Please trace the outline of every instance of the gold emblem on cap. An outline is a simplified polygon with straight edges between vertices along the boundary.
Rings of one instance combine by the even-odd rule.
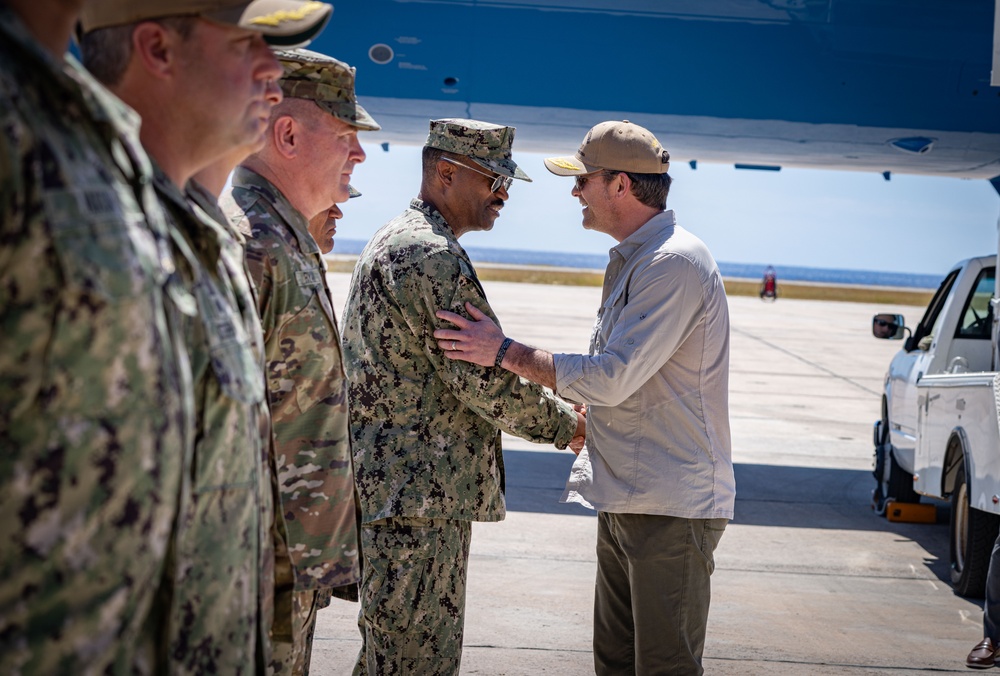
[[[583,167],[577,165],[571,161],[559,158],[550,159],[551,163],[559,167],[564,169],[577,171],[583,169]]]
[[[259,17],[254,18],[250,23],[275,27],[286,21],[298,21],[319,10],[324,7],[324,3],[320,2],[307,2],[303,6],[296,10],[281,10]]]

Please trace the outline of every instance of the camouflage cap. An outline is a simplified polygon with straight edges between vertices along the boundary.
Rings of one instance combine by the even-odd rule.
[[[430,130],[424,146],[466,156],[481,166],[495,173],[530,182],[530,178],[511,158],[511,150],[515,132],[515,127],[503,126],[475,120],[453,118],[430,120]]]
[[[602,170],[612,170],[644,174],[662,174],[668,172],[670,155],[651,132],[643,127],[625,120],[603,122],[591,128],[575,155],[545,159],[544,164],[551,173],[561,176],[573,176],[587,174]]]
[[[361,197],[359,196],[363,195],[355,188],[349,184],[348,187],[349,194],[349,198]]]
[[[376,131],[382,128],[358,102],[355,93],[355,77],[356,69],[341,61],[319,53],[303,49],[277,51],[276,54],[284,69],[280,83],[285,98],[299,98],[311,100],[335,117],[361,130]]]
[[[261,33],[266,41],[273,46],[292,47],[306,44],[322,31],[332,14],[333,6],[323,2],[299,0],[134,0],[89,0],[83,4],[80,18],[82,33],[87,33],[96,29],[129,24],[146,20],[184,16],[197,16]]]

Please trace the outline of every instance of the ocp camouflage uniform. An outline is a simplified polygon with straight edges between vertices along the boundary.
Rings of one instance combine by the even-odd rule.
[[[423,201],[413,199],[409,209],[379,230],[362,252],[353,275],[344,318],[344,354],[350,386],[351,414],[350,427],[362,513],[362,539],[365,564],[360,622],[365,640],[355,674],[456,674],[460,665],[470,521],[501,521],[505,516],[503,463],[499,431],[564,448],[574,435],[577,417],[571,406],[548,391],[507,371],[445,358],[432,333],[447,324],[434,316],[438,308],[466,315],[465,302],[471,302],[496,321],[470,260],[442,215]]]
[[[244,268],[242,247],[231,231],[195,203],[204,196],[183,193],[159,170],[154,185],[180,235],[174,245],[198,263],[180,270],[192,285],[199,312],[185,324],[195,390],[196,438],[188,503],[179,522],[171,563],[173,576],[165,586],[163,600],[169,604],[169,625],[160,629],[170,673],[259,673],[269,653],[267,634],[271,620],[267,599],[274,585],[261,563],[271,559],[271,478],[266,455],[266,403],[262,365],[262,336],[249,281]]]
[[[326,280],[326,266],[306,220],[270,182],[253,171],[238,166],[234,174],[232,193],[222,201],[230,220],[253,233],[247,241],[247,262],[257,287],[265,340],[267,380],[272,412],[280,501],[287,534],[287,546],[276,554],[277,609],[284,610],[289,603],[294,623],[278,622],[274,627],[276,671],[307,673],[316,611],[330,603],[331,588],[357,585],[359,577],[359,555],[354,478],[349,440],[347,391],[336,318]],[[293,642],[295,631],[307,634]]]
[[[347,425],[347,395],[338,328],[326,279],[326,266],[319,247],[309,232],[307,220],[275,186],[259,174],[241,167],[234,173],[233,190],[224,199],[231,223],[248,236],[247,262],[259,291],[258,302],[266,340],[266,369],[274,422],[278,491],[286,531],[277,543],[276,578],[279,619],[274,626],[274,652],[269,674],[308,674],[317,612],[329,604],[333,595],[356,601],[359,570],[358,511]],[[331,57],[302,49],[276,51],[284,70],[280,83],[284,97],[310,100],[322,110],[359,130],[379,130],[377,122],[359,105],[354,90],[356,69]]]
[[[148,664],[137,660],[136,647],[164,569],[182,481],[188,467],[192,409],[190,375],[183,339],[169,318],[191,301],[175,277],[167,223],[152,191],[150,164],[138,141],[138,116],[96,83],[71,57],[57,61],[42,49],[8,7],[0,3],[0,424],[0,673],[77,674],[142,671]]]

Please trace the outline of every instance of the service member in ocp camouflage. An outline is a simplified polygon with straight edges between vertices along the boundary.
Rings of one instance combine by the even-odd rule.
[[[260,147],[271,108],[282,98],[274,83],[282,71],[267,42],[302,42],[323,28],[331,7],[299,2],[287,3],[303,17],[293,21],[274,14],[272,2],[233,3],[225,0],[191,0],[182,7],[171,1],[129,3],[118,0],[91,0],[82,14],[84,60],[97,77],[142,115],[141,139],[155,162],[155,189],[174,226],[178,268],[196,303],[181,320],[188,339],[195,396],[194,448],[172,552],[155,609],[142,637],[149,663],[165,669],[199,673],[236,673],[263,670],[270,653],[274,558],[272,546],[273,502],[263,367],[263,339],[240,244],[229,228],[196,204],[204,195],[187,192],[189,179],[214,161],[244,147]]]
[[[175,278],[167,222],[153,194],[151,163],[139,144],[137,116],[113,97],[65,53],[83,1],[9,0],[0,4],[0,317],[0,449],[0,673],[91,673],[143,671],[148,664],[135,643],[153,603],[160,574],[168,554],[191,429],[192,392],[183,336],[169,320],[184,295]]]
[[[514,179],[530,180],[511,158],[514,128],[472,120],[432,120],[424,149],[421,191],[408,209],[380,229],[362,252],[352,279],[344,319],[344,351],[351,396],[351,436],[362,508],[363,575],[359,623],[364,641],[353,673],[384,676],[391,674],[459,674],[462,653],[466,581],[472,521],[499,521],[505,516],[503,459],[500,444],[500,430],[537,442],[553,443],[560,448],[582,446],[584,420],[573,408],[544,389],[501,369],[480,367],[446,359],[434,341],[435,307],[447,307],[459,313],[467,301],[488,308],[482,285],[458,238],[468,232],[492,229]]]
[[[322,253],[328,242],[313,239],[309,220],[325,216],[351,195],[350,178],[355,166],[366,158],[358,140],[358,131],[381,128],[358,103],[354,91],[355,71],[347,64],[315,52],[296,50],[277,53],[284,69],[280,83],[285,99],[272,113],[264,147],[235,170],[231,193],[222,199],[229,219],[247,234],[247,262],[258,289],[258,307],[264,329],[267,379],[272,409],[280,505],[288,541],[276,558],[277,604],[281,619],[274,627],[274,652],[269,674],[308,674],[317,612],[335,595],[356,599],[359,574],[359,549],[354,477],[348,434],[347,392],[337,322],[329,292]]]

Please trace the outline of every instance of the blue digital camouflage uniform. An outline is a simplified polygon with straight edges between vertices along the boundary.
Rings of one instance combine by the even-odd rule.
[[[168,554],[181,483],[188,466],[192,408],[190,375],[183,343],[170,318],[192,301],[175,277],[167,224],[152,192],[150,163],[138,142],[138,117],[97,83],[71,58],[55,60],[28,37],[29,31],[4,4],[0,8],[0,427],[0,673],[72,674],[143,671],[149,664],[135,654]]]
[[[189,494],[177,528],[172,561],[172,578],[166,583],[165,598],[170,600],[168,625],[159,629],[171,673],[252,673],[261,670],[270,648],[266,637],[271,621],[266,600],[273,587],[270,568],[261,565],[272,557],[270,528],[273,517],[270,472],[267,465],[267,415],[262,364],[262,335],[250,284],[245,271],[243,249],[233,233],[196,203],[206,197],[182,192],[159,170],[154,185],[179,234],[174,245],[198,263],[180,268],[181,274],[191,283],[199,312],[185,325],[195,392],[196,436]]]
[[[231,222],[253,234],[247,241],[247,262],[256,285],[265,340],[267,380],[271,404],[280,500],[287,534],[287,548],[277,556],[278,607],[289,603],[309,635],[303,638],[308,649],[316,609],[329,603],[331,588],[355,585],[360,577],[355,490],[348,432],[347,389],[342,362],[339,333],[326,279],[326,269],[319,248],[308,230],[308,222],[268,180],[241,166],[234,171],[232,193],[222,200]],[[293,627],[284,623],[275,624],[276,658],[280,640],[291,643]],[[309,670],[307,648],[299,668]]]
[[[352,279],[343,325],[344,354],[350,386],[351,415],[350,428],[362,511],[365,572],[362,584],[362,629],[365,641],[354,673],[457,673],[460,662],[470,521],[499,521],[505,516],[503,464],[500,431],[565,448],[575,433],[577,417],[571,406],[548,391],[507,371],[446,359],[432,333],[447,325],[434,315],[439,308],[466,315],[465,302],[473,303],[496,321],[470,260],[442,215],[426,203],[413,199],[408,210],[377,231],[361,255]]]

